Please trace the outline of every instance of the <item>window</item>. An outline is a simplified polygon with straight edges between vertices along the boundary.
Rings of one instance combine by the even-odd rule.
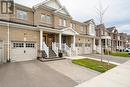
[[[91,24],[92,34],[95,34],[95,25],[93,24]]]
[[[41,21],[46,23],[51,24],[52,23],[52,19],[51,16],[42,14],[41,17]]]
[[[66,19],[64,19],[60,18],[59,21],[59,25],[62,26],[66,27],[67,26],[67,22]]]
[[[26,43],[26,47],[29,48],[34,48],[35,46],[35,44],[33,43]]]
[[[84,26],[80,26],[80,30],[83,31],[84,31]]]
[[[23,48],[24,47],[24,43],[13,43],[13,47],[16,48]]]
[[[73,29],[76,29],[76,25],[77,24],[73,23]]]
[[[46,16],[45,15],[41,15],[41,21],[46,21]]]
[[[18,19],[27,20],[27,12],[19,10],[17,10],[17,15],[16,16]]]
[[[46,22],[50,24],[51,24],[52,21],[50,16],[46,16]]]
[[[70,22],[70,27],[73,28],[73,24],[71,23]]]
[[[63,26],[64,26],[68,25],[66,23],[66,21],[67,20],[63,19]]]

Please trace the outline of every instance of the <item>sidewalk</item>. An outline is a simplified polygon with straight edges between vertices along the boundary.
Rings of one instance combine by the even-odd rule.
[[[129,59],[130,61],[130,58],[120,57],[111,56],[103,55],[102,58],[104,62],[108,62],[108,58],[109,60],[109,62],[116,65],[119,65],[128,61]],[[101,61],[101,55],[95,54],[92,54],[88,55],[84,55],[78,56],[68,57],[64,57],[72,60],[75,59],[82,59],[86,58],[95,60],[100,61]]]
[[[130,59],[129,61],[125,63],[120,65],[121,66],[118,66],[108,71],[107,72],[100,75],[90,80],[85,82],[85,83],[80,84],[80,85],[74,87],[130,87]]]
[[[101,59],[89,57],[87,56],[75,56],[71,57],[65,57],[65,58],[73,60],[76,59],[85,59],[86,58],[98,61],[101,61]],[[120,63],[109,61],[109,63],[117,65],[118,65],[122,64]],[[108,62],[108,60],[103,60],[103,62]]]

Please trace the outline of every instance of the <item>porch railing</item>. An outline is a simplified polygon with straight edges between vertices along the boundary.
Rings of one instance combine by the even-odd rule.
[[[61,44],[61,48],[63,52],[66,52],[68,56],[71,56],[71,48],[65,43],[63,44]],[[59,49],[59,43],[56,43],[56,45]]]
[[[58,48],[56,42],[52,42],[52,49],[56,54],[58,57]]]
[[[45,42],[43,42],[43,49],[47,55],[48,59],[49,57],[49,46],[48,48]]]

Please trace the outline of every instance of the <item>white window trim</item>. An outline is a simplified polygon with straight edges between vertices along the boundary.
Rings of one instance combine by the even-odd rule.
[[[59,21],[59,26],[63,26],[66,27],[67,25],[67,20],[62,18],[60,18]]]
[[[28,20],[28,13],[24,11],[20,10],[17,10],[16,15],[17,19],[26,20]],[[24,15],[25,17],[26,18],[23,17]],[[21,18],[20,16],[21,14]],[[21,13],[18,13],[19,12]],[[20,14],[20,15],[19,16],[19,14]]]
[[[42,14],[41,13],[41,22],[47,23],[48,24],[52,24],[52,17],[48,15]],[[43,19],[42,17],[43,15],[44,17]]]
[[[82,24],[80,27],[80,31],[83,32],[84,30],[84,26]]]

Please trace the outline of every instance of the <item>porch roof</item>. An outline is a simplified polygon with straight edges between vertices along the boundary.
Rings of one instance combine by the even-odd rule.
[[[80,34],[73,29],[74,28],[68,27],[66,28],[64,28],[60,30],[61,33],[67,35],[78,35]]]

